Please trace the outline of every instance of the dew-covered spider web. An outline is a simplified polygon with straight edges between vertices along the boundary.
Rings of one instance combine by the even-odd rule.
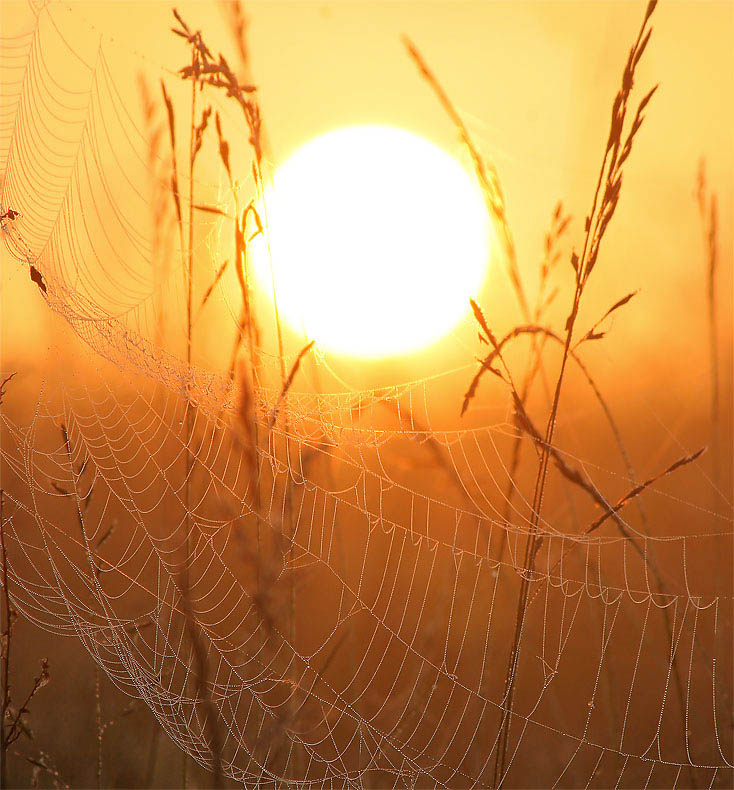
[[[158,81],[162,78],[175,101],[188,101],[189,87],[147,58],[148,82],[119,67],[120,57],[139,57],[63,4],[28,5],[3,32],[0,167],[5,264],[27,272],[67,355],[37,375],[31,398],[18,405],[9,382],[2,414],[2,480],[9,589],[15,608],[46,630],[77,638],[118,688],[147,704],[169,737],[199,764],[255,788],[297,783],[319,787],[725,787],[732,781],[732,503],[714,483],[687,489],[703,461],[676,471],[675,484],[653,485],[598,529],[584,529],[604,512],[551,468],[558,503],[545,505],[532,571],[524,567],[536,449],[528,435],[521,439],[524,466],[509,478],[516,435],[506,393],[462,422],[451,419],[476,368],[471,351],[465,365],[407,383],[370,389],[306,387],[305,380],[330,381],[327,359],[315,352],[282,399],[277,346],[261,348],[262,381],[254,391],[238,381],[245,345],[231,377],[228,367],[241,308],[237,292],[218,280],[195,325],[201,345],[214,346],[217,365],[197,354],[186,363],[186,291],[171,183],[170,145]],[[211,251],[231,244],[226,215],[197,213],[197,308],[227,254]],[[605,464],[564,449],[559,453],[613,504],[637,483],[617,456]],[[213,166],[198,168],[197,201],[234,214],[234,199]],[[530,584],[510,697],[506,677],[522,578]],[[241,118],[222,94],[201,92],[227,125],[246,139]],[[179,169],[184,225],[191,184]],[[679,456],[654,457],[645,471],[654,474]],[[589,388],[588,402],[607,433],[606,415]],[[213,132],[203,152],[217,162]],[[241,173],[250,174],[247,146],[243,143]],[[240,185],[243,195],[255,188],[247,174]]]

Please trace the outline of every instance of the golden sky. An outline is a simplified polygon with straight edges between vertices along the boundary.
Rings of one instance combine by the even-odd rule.
[[[302,143],[324,131],[359,122],[398,125],[425,136],[458,156],[464,156],[454,130],[405,52],[400,36],[409,35],[443,83],[483,154],[496,164],[503,183],[522,276],[533,293],[544,234],[553,207],[560,198],[575,219],[569,240],[580,240],[609,123],[609,112],[629,46],[638,28],[643,4],[631,2],[338,2],[253,2],[246,4],[252,76],[257,85],[273,161],[276,165]],[[637,303],[615,330],[615,341],[657,351],[663,342],[674,358],[696,354],[705,325],[704,251],[695,195],[698,162],[705,155],[710,187],[719,194],[720,279],[722,338],[731,337],[731,280],[734,108],[727,98],[734,94],[731,42],[734,31],[734,4],[727,2],[662,2],[655,13],[653,38],[638,72],[638,92],[660,83],[626,171],[623,195],[586,303],[597,306],[632,290],[640,290]],[[46,10],[78,53],[93,62],[100,38],[119,92],[140,124],[137,73],[142,70],[153,83],[162,75],[175,92],[173,72],[183,59],[182,43],[170,34],[170,4],[162,2],[51,3]],[[177,6],[192,26],[203,29],[210,45],[236,61],[235,46],[219,4],[191,1]],[[495,265],[480,300],[499,325],[510,326],[515,317],[512,297],[500,266]],[[3,3],[3,35],[28,26],[27,3]],[[20,292],[29,291],[28,278],[3,256],[5,275]],[[84,80],[70,70],[56,75],[70,84]],[[678,331],[682,303],[689,331]],[[8,304],[5,313],[13,321],[13,304]],[[58,53],[47,52],[50,66]]]

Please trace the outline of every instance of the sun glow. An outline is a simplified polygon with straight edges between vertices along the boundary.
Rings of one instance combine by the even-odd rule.
[[[448,333],[465,315],[484,278],[489,259],[490,229],[481,193],[472,178],[457,160],[429,141],[410,132],[389,126],[352,126],[326,133],[301,146],[278,168],[265,197],[269,247],[262,236],[253,242],[254,269],[259,285],[271,293],[275,284],[279,313],[286,323],[323,347],[342,353],[370,357],[404,353],[425,347]]]

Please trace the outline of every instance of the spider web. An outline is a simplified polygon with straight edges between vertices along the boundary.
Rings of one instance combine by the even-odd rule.
[[[146,702],[170,738],[198,763],[250,786],[491,786],[504,712],[511,716],[502,786],[725,786],[731,778],[731,624],[730,567],[710,574],[712,559],[731,555],[731,503],[718,491],[717,505],[679,497],[664,487],[650,488],[643,497],[650,514],[623,511],[624,535],[611,524],[587,534],[551,517],[541,522],[542,544],[531,573],[521,566],[531,516],[522,480],[509,480],[509,448],[516,432],[503,407],[467,429],[444,428],[440,399],[464,386],[473,366],[389,388],[290,393],[279,411],[278,385],[258,387],[253,408],[259,438],[251,464],[239,419],[237,386],[227,374],[182,360],[184,293],[180,276],[166,154],[130,111],[114,61],[119,45],[83,25],[85,42],[69,36],[73,8],[30,5],[25,28],[2,40],[1,205],[20,214],[3,222],[3,238],[12,257],[41,274],[46,305],[60,318],[54,326],[75,357],[73,373],[56,371],[60,385],[39,385],[37,405],[26,419],[2,413],[2,453],[9,582],[13,603],[26,617],[49,631],[76,637],[119,689]],[[515,698],[509,706],[505,678],[518,590],[523,577],[530,577],[530,606],[521,636]],[[621,495],[634,484],[627,475],[563,451],[600,489]],[[219,287],[214,305],[234,323],[238,309]],[[222,198],[220,184],[200,180],[201,194]],[[211,249],[219,238],[215,223],[196,249]],[[203,255],[207,283],[218,267]],[[277,370],[277,356],[265,353],[264,368]],[[229,109],[211,98],[226,120]]]

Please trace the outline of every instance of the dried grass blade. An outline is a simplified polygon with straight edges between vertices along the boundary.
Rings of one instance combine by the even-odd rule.
[[[489,328],[482,310],[475,300],[472,298],[470,302],[475,318],[484,332],[488,340],[496,351],[497,349],[497,342],[495,336]]]
[[[5,394],[5,388],[10,381],[17,375],[17,371],[10,374],[6,377],[0,383],[0,404],[2,404]]]
[[[193,204],[192,207],[197,210],[207,213],[215,214],[227,218],[232,219],[232,217],[223,210],[217,207],[201,204]]]
[[[600,324],[608,317],[617,310],[627,304],[639,291],[633,291],[620,299],[616,302],[605,312],[601,318],[597,320],[590,330],[577,342],[575,348],[585,341],[600,339],[606,335],[606,332],[598,332],[596,331]]]
[[[161,80],[161,87],[165,105],[166,105],[172,156],[172,167],[171,184],[178,222],[180,227],[182,219],[181,206],[178,181],[178,171],[176,157],[175,116],[173,104],[166,90],[163,80]]]
[[[497,371],[491,367],[492,363],[498,356],[505,344],[516,337],[525,334],[549,333],[551,331],[546,328],[534,325],[521,325],[513,329],[499,341],[497,341],[492,351],[481,361],[479,369],[473,378],[464,396],[460,414],[463,416],[467,410],[471,401],[475,396],[480,382],[485,372],[491,372],[497,374]]]
[[[305,346],[301,350],[296,358],[286,379],[282,386],[282,388],[272,412],[269,423],[269,428],[272,428],[277,420],[278,410],[289,390],[300,366],[302,360],[308,352],[312,349],[315,344],[315,340],[312,340]]]
[[[469,134],[464,122],[442,86],[415,45],[407,36],[403,36],[403,42],[409,54],[416,64],[420,73],[432,89],[444,110],[454,125],[473,163],[476,175],[483,193],[489,214],[504,243],[506,254],[506,270],[518,300],[524,320],[530,321],[530,313],[518,267],[514,243],[507,219],[505,201],[497,171],[491,164],[485,163]]]
[[[706,448],[705,447],[692,454],[683,457],[677,460],[662,472],[649,478],[633,488],[618,501],[617,504],[600,517],[587,528],[586,533],[587,534],[593,531],[603,524],[610,517],[614,517],[614,515],[633,499],[656,482],[682,467],[694,462],[704,453]]]
[[[197,314],[200,313],[210,297],[214,289],[218,284],[226,269],[229,261],[225,260],[216,273],[214,278],[204,295]]]

